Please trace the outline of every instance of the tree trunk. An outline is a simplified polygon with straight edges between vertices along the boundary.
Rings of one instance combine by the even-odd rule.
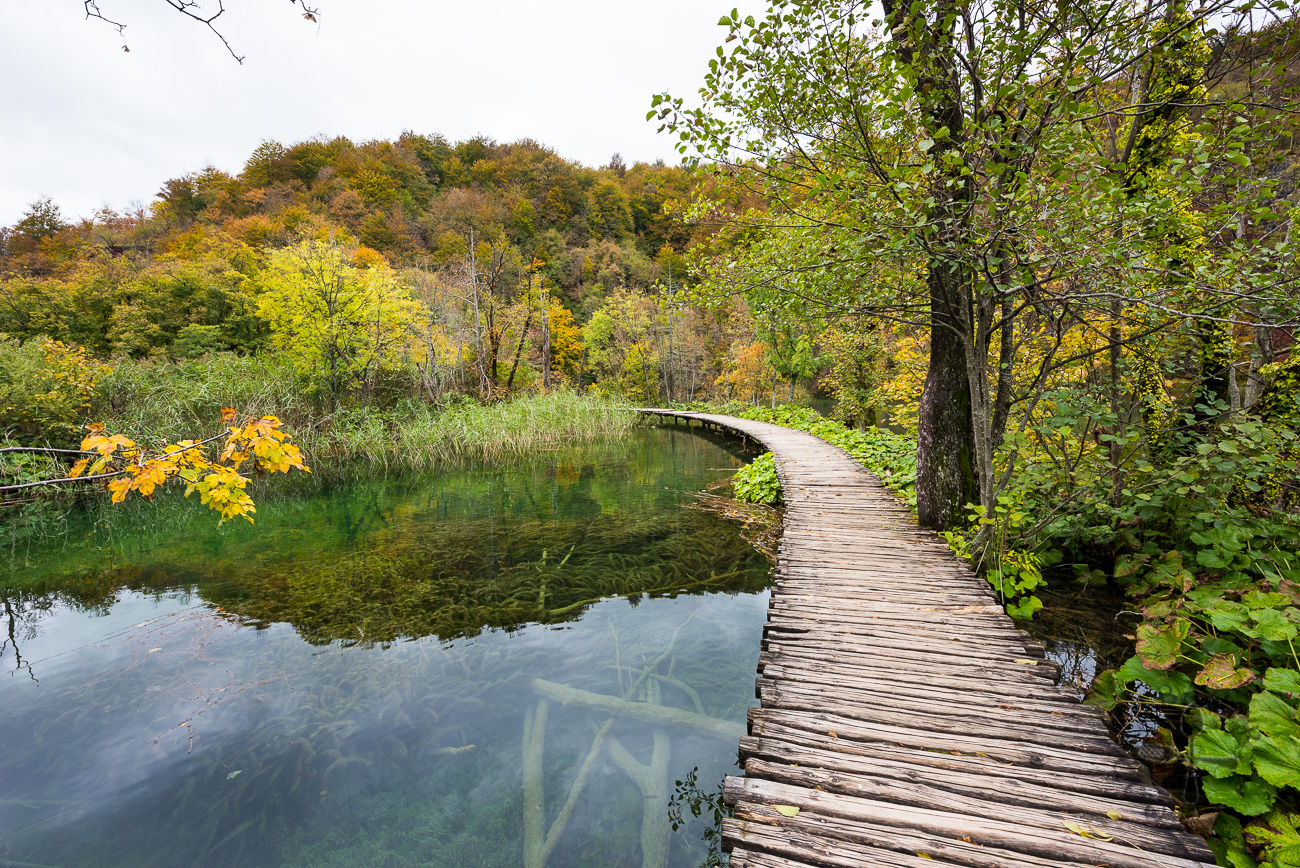
[[[511,391],[513,387],[513,382],[518,368],[522,353],[527,337],[528,331],[531,326],[533,311],[530,303],[526,320],[521,333],[508,379],[506,387],[507,392]]]
[[[964,289],[953,266],[935,261],[931,263],[928,279],[931,305],[931,325],[929,366],[919,410],[917,468],[917,506],[920,525],[934,529],[947,529],[964,523],[963,509],[966,503],[979,502],[979,491],[974,470],[973,452],[974,435],[970,412],[971,400],[963,333],[961,294]]]
[[[1244,409],[1249,410],[1258,402],[1265,386],[1265,380],[1261,371],[1264,366],[1273,362],[1275,353],[1273,345],[1272,328],[1268,326],[1256,326],[1255,331],[1255,344],[1252,352],[1243,401]]]

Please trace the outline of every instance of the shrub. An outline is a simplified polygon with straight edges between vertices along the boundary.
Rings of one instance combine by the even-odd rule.
[[[91,358],[83,348],[43,338],[34,338],[23,343],[0,335],[0,426],[14,443],[26,446],[72,447],[80,440],[79,422],[95,396],[97,384],[110,369]]]

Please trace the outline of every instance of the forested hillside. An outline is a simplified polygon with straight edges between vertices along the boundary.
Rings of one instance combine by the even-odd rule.
[[[58,341],[109,365],[160,365],[222,353],[278,359],[289,366],[324,407],[416,397],[436,404],[457,393],[489,398],[565,383],[596,387],[640,401],[689,400],[717,385],[722,395],[774,385],[742,303],[705,312],[686,303],[691,279],[685,256],[709,231],[681,219],[693,183],[691,170],[612,159],[604,168],[586,169],[529,140],[503,146],[482,137],[455,144],[410,132],[394,142],[316,139],[287,146],[264,141],[235,176],[211,167],[166,182],[154,200],[126,214],[108,210],[71,223],[48,198],[38,201],[0,237],[0,325],[10,369],[73,352],[45,341]],[[11,435],[34,442],[50,440],[51,424],[77,422],[69,406],[52,407],[39,419],[29,398],[43,387],[11,375],[0,411]]]

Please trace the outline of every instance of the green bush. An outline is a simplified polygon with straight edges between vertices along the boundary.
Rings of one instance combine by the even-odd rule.
[[[769,452],[761,455],[735,473],[732,479],[732,486],[736,499],[749,503],[774,504],[782,498],[773,455]]]
[[[82,439],[82,415],[92,403],[99,381],[109,369],[93,360],[82,348],[43,338],[35,338],[22,342],[0,335],[0,431],[16,445],[72,448]]]

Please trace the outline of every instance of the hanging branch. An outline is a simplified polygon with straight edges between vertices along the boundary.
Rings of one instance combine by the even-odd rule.
[[[209,15],[203,15],[198,0],[164,0],[165,3],[183,15],[204,25],[219,39],[233,58],[242,65],[245,58],[236,54],[226,37],[216,26],[216,22],[225,12],[223,0],[218,0],[216,13]],[[109,18],[102,13],[96,0],[83,0],[83,5],[87,19],[98,19],[117,29],[119,35],[125,36],[126,24]],[[319,9],[307,6],[306,0],[290,0],[296,6],[300,6],[303,11],[302,15],[304,19],[314,23],[318,22]],[[129,46],[123,44],[122,50],[129,53]]]

